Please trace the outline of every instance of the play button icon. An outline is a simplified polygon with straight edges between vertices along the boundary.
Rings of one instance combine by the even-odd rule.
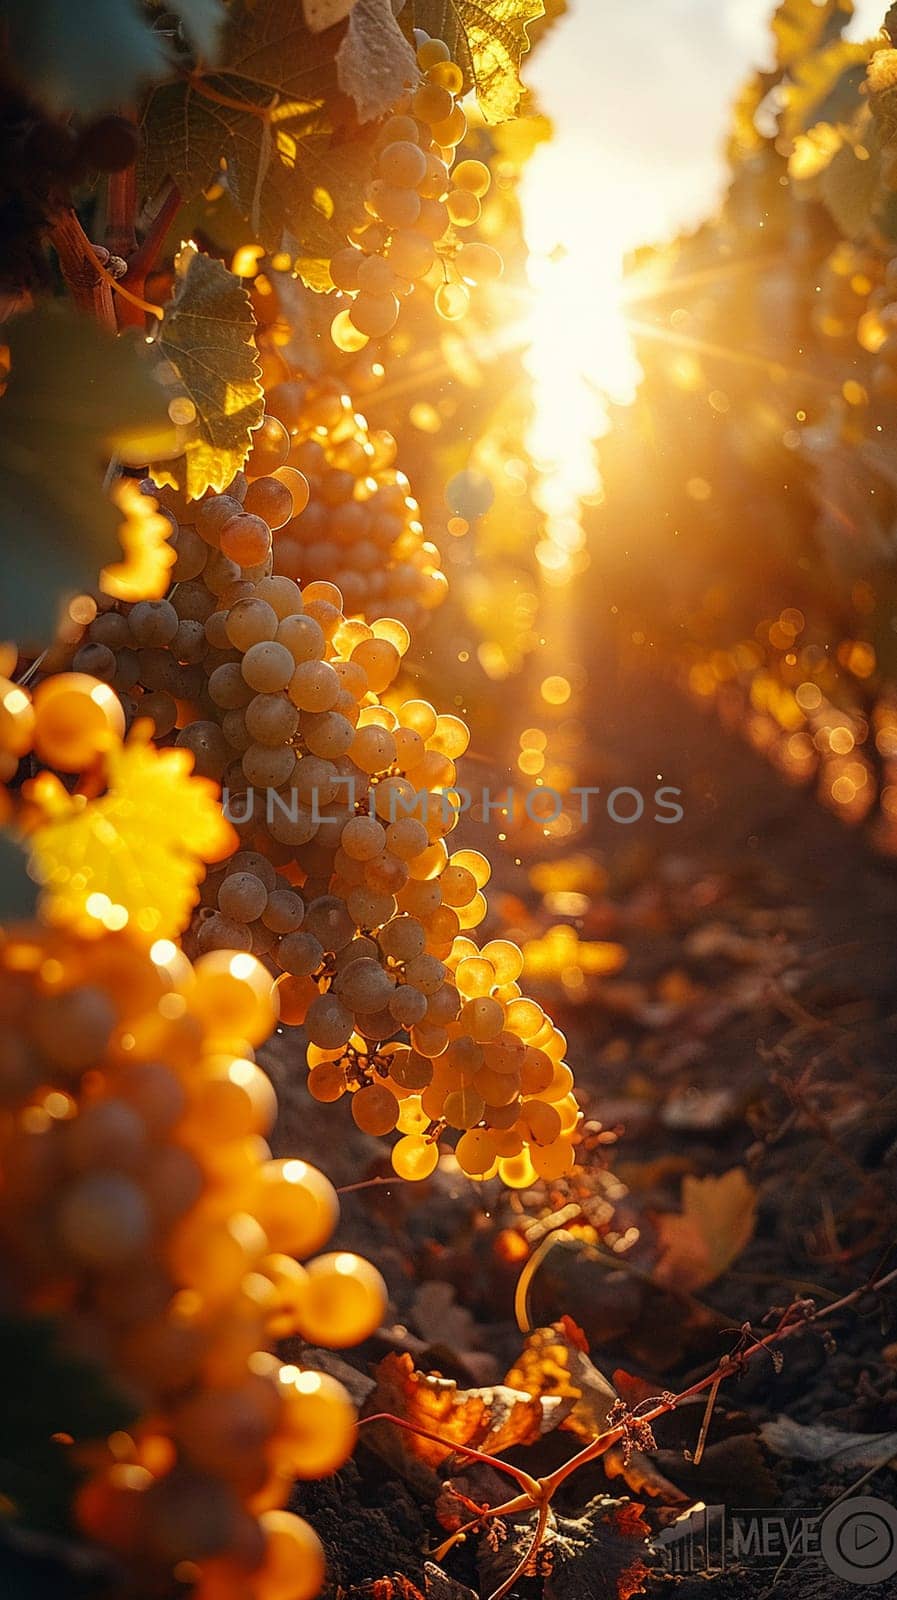
[[[834,1507],[823,1518],[820,1529],[820,1547],[823,1558],[832,1572],[851,1584],[864,1586],[878,1583],[897,1573],[897,1510],[886,1502],[874,1497],[854,1497]]]

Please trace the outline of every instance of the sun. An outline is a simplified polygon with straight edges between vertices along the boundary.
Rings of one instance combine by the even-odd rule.
[[[624,315],[624,256],[637,234],[637,221],[617,176],[602,172],[595,150],[564,137],[537,149],[525,175],[522,198],[531,300],[522,335],[527,347],[524,360],[533,382],[534,414],[527,445],[541,476],[535,499],[545,516],[545,535],[535,550],[546,582],[563,585],[587,564],[580,508],[601,498],[601,485],[594,444],[607,427],[607,402],[627,403],[633,400],[640,371]]]

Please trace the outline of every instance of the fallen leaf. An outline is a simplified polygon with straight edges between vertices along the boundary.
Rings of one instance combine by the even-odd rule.
[[[590,1360],[582,1334],[568,1318],[549,1327],[536,1329],[529,1334],[520,1355],[505,1377],[505,1383],[514,1390],[522,1390],[535,1397],[552,1396],[567,1402],[563,1417],[557,1425],[574,1433],[588,1443],[602,1431],[609,1411],[617,1398],[615,1389]]]
[[[886,1464],[897,1458],[897,1432],[870,1434],[848,1432],[821,1424],[803,1425],[782,1415],[762,1425],[759,1431],[764,1444],[775,1454],[794,1459],[832,1462],[849,1469],[868,1469]]]
[[[440,1443],[403,1431],[403,1441],[407,1449],[434,1468],[446,1459],[458,1443],[495,1454],[517,1445],[531,1443],[556,1425],[556,1415],[562,1404],[561,1400],[535,1397],[504,1385],[462,1391],[453,1380],[417,1371],[409,1355],[390,1354],[374,1368],[377,1386],[366,1407],[367,1415],[385,1411],[439,1436]]]
[[[692,1291],[716,1280],[741,1252],[753,1235],[756,1219],[757,1194],[742,1168],[734,1168],[719,1177],[711,1175],[700,1179],[690,1175],[684,1177],[682,1185],[682,1214],[660,1214],[656,1219],[661,1254],[652,1274],[657,1283],[681,1290]]]
[[[473,1590],[449,1576],[436,1564],[428,1561],[424,1563],[425,1591],[428,1600],[477,1600]]]
[[[690,1503],[690,1498],[663,1474],[652,1458],[635,1449],[626,1452],[619,1444],[610,1447],[601,1458],[603,1468],[608,1479],[622,1478],[633,1493],[639,1495],[644,1493],[661,1500],[667,1505],[685,1505]]]
[[[645,1559],[650,1531],[641,1514],[643,1506],[630,1500],[599,1496],[592,1499],[577,1519],[556,1513],[532,1564],[533,1573],[544,1577],[543,1593],[547,1600],[626,1600],[640,1591],[648,1569]],[[514,1519],[508,1537],[500,1543],[483,1534],[479,1537],[477,1559],[481,1592],[490,1593],[508,1579],[530,1543],[533,1532],[533,1517]]]

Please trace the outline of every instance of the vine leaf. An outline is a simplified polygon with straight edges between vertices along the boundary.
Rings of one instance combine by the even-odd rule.
[[[363,218],[363,191],[372,171],[368,138],[359,135],[351,104],[338,87],[335,54],[345,32],[345,25],[316,34],[306,25],[300,8],[274,0],[237,0],[229,9],[221,47],[219,72],[161,86],[149,98],[145,112],[141,180],[146,193],[155,193],[166,177],[175,181],[187,204],[214,183],[222,185],[259,242],[272,253],[280,250],[285,233],[295,240],[298,260],[327,262],[336,249],[344,247],[348,230]]]
[[[440,1437],[439,1442],[403,1431],[398,1448],[435,1467],[451,1455],[454,1444],[462,1444],[494,1454],[535,1440],[553,1429],[567,1408],[557,1396],[536,1397],[505,1385],[460,1390],[454,1381],[417,1371],[409,1354],[390,1353],[373,1370],[378,1384],[365,1409],[371,1414],[384,1410]]]
[[[68,792],[54,775],[45,771],[22,789],[28,806],[30,870],[43,889],[42,905],[50,920],[80,929],[96,929],[115,908],[123,908],[136,936],[151,939],[177,936],[187,923],[207,861],[223,859],[235,846],[236,836],[221,811],[217,784],[191,775],[193,756],[183,748],[156,749],[148,740],[149,722],[137,725],[127,744],[113,747],[104,758],[108,791],[96,800]]]
[[[489,122],[500,122],[515,116],[522,91],[519,75],[521,57],[529,48],[527,25],[545,14],[543,0],[413,0],[413,25],[445,41],[464,75],[465,88],[475,88],[485,119]]]
[[[600,1495],[590,1501],[578,1517],[558,1515],[546,1548],[551,1567],[544,1584],[544,1600],[627,1600],[643,1592],[645,1579],[650,1575],[650,1556],[648,1546],[651,1530],[641,1514],[644,1508],[639,1502]]]
[[[753,1235],[756,1219],[757,1194],[742,1168],[734,1168],[717,1177],[712,1175],[701,1178],[685,1175],[682,1186],[682,1214],[663,1214],[656,1219],[662,1253],[653,1274],[656,1281],[689,1293],[717,1279],[741,1252]]]
[[[791,140],[821,120],[835,124],[849,123],[855,114],[859,91],[874,43],[843,40],[835,40],[811,56],[796,63],[792,73],[792,80],[782,88],[781,132]]]
[[[795,0],[782,0],[775,13],[771,26],[776,46],[777,66],[780,71],[792,68],[797,61],[820,50],[824,46],[838,39],[853,13],[853,0]]]
[[[11,365],[6,390],[0,402],[0,541],[7,570],[0,610],[0,637],[39,642],[52,635],[64,597],[93,586],[99,568],[120,558],[119,513],[103,491],[103,478],[111,455],[137,465],[176,449],[179,437],[167,411],[168,397],[154,374],[144,346],[126,337],[115,338],[89,319],[54,302],[10,323],[7,334]]]
[[[336,54],[337,77],[340,89],[353,99],[360,121],[366,122],[384,115],[406,90],[415,87],[420,77],[415,55],[396,22],[390,0],[356,0],[345,36]]]
[[[188,245],[177,258],[178,285],[153,344],[175,371],[183,407],[186,438],[183,455],[153,472],[157,482],[170,483],[197,500],[210,488],[219,493],[229,484],[249,454],[251,430],[262,422],[264,403],[254,331],[256,325],[249,296],[236,277],[219,262]]]
[[[877,132],[873,124],[865,133],[862,143],[845,140],[821,174],[818,183],[818,191],[839,230],[848,238],[858,238],[870,225],[878,198],[881,173],[881,154]]]
[[[569,1318],[530,1332],[520,1354],[506,1375],[504,1382],[511,1388],[522,1390],[535,1397],[555,1396],[566,1402],[559,1426],[575,1433],[586,1442],[591,1442],[605,1427],[610,1410],[618,1397],[613,1386],[591,1361],[581,1332]]]

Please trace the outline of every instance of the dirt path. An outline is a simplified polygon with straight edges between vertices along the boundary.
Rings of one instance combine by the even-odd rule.
[[[803,791],[787,789],[761,760],[665,685],[611,671],[591,712],[601,732],[600,778],[653,790],[656,772],[683,788],[684,820],[674,827],[621,828],[596,820],[588,844],[607,864],[609,895],[584,917],[580,937],[618,940],[629,952],[626,970],[613,979],[590,980],[586,1002],[574,1005],[557,986],[541,994],[567,1032],[586,1114],[586,1181],[520,1201],[442,1171],[421,1189],[386,1183],[346,1195],[340,1240],[374,1258],[388,1277],[397,1318],[391,1331],[352,1360],[360,1367],[396,1349],[468,1387],[501,1378],[521,1348],[511,1306],[518,1267],[503,1260],[496,1236],[546,1220],[549,1209],[577,1200],[585,1233],[552,1249],[532,1284],[529,1310],[536,1325],[570,1316],[583,1329],[596,1365],[638,1379],[647,1393],[686,1385],[737,1344],[737,1329],[802,1296],[824,1305],[864,1281],[893,1245],[896,1218],[897,1104],[892,1067],[897,1000],[894,948],[897,875]],[[815,1430],[821,1424],[865,1435],[897,1430],[897,1333],[886,1308],[865,1305],[833,1323],[834,1349],[814,1331],[790,1341],[780,1373],[764,1358],[720,1393],[701,1466],[691,1464],[702,1408],[690,1407],[658,1424],[655,1466],[667,1484],[656,1492],[594,1469],[569,1485],[560,1509],[575,1515],[594,1493],[633,1494],[656,1535],[695,1501],[734,1510],[761,1507],[815,1544],[818,1514],[870,1472],[861,1493],[892,1500],[894,1474],[859,1444],[857,1460],[836,1457],[816,1433],[801,1442],[824,1453],[817,1462],[778,1453],[761,1430],[780,1414]],[[440,1536],[433,1509],[413,1471],[386,1472],[381,1458],[364,1447],[338,1487],[310,1486],[298,1499],[330,1529],[332,1571],[344,1591],[399,1572],[432,1595],[418,1552]],[[726,1270],[688,1297],[676,1282],[652,1282],[662,1250],[655,1218],[680,1210],[682,1177],[720,1176],[742,1167],[758,1198],[751,1238]],[[700,1538],[677,1577],[650,1577],[648,1594],[738,1600],[747,1595],[842,1600],[856,1589],[814,1556],[792,1555],[773,1586],[782,1531],[770,1524],[741,1557],[728,1546],[725,1569],[689,1573],[702,1560]],[[355,1131],[346,1107],[309,1107],[291,1044],[279,1043],[269,1054],[285,1107],[279,1138],[283,1149],[313,1155],[344,1185],[386,1173],[381,1148]],[[575,1447],[566,1433],[516,1454],[529,1471],[546,1470]],[[488,1592],[469,1550],[447,1563],[452,1577]],[[615,1595],[585,1568],[568,1593]],[[533,1578],[519,1592],[560,1597],[559,1580]],[[896,1572],[865,1590],[875,1600],[897,1593]],[[608,1242],[627,1235],[618,1260],[605,1253]]]

